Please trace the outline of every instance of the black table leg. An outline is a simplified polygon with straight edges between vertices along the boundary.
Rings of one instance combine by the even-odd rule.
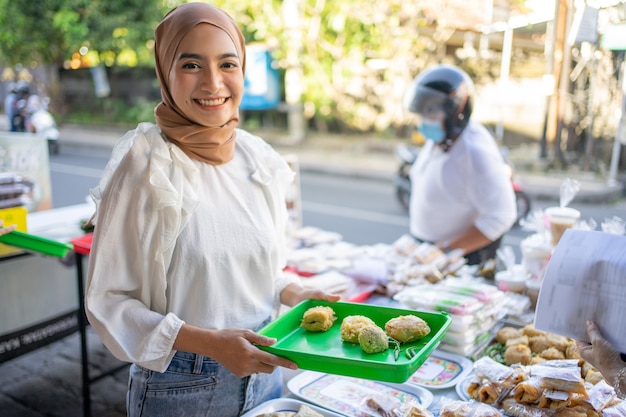
[[[82,383],[83,409],[83,417],[91,417],[90,379],[88,365],[89,367],[88,357],[87,334],[86,335],[87,320],[85,312],[84,295],[85,297],[83,274],[83,255],[79,253],[75,253],[77,276],[77,282],[79,305],[78,316],[78,320],[81,344]]]

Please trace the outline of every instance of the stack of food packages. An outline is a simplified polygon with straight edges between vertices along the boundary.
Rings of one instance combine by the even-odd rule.
[[[467,278],[448,278],[435,284],[408,287],[394,295],[394,299],[399,301],[404,307],[418,310],[435,311],[446,311],[452,319],[452,323],[441,343],[439,349],[467,356],[489,341],[492,336],[491,332],[496,324],[506,313],[505,304],[508,300],[504,293],[492,285],[483,283]]]
[[[372,246],[358,246],[342,241],[341,236],[311,227],[305,227],[294,234],[294,244],[288,260],[289,267],[303,277],[302,282],[305,286],[320,288],[348,295],[343,299],[349,299],[360,291],[373,291],[374,287],[405,307],[425,311],[444,311],[451,315],[452,324],[441,343],[440,349],[467,356],[489,341],[496,322],[517,305],[515,312],[522,312],[528,305],[527,297],[521,302],[510,298],[518,294],[505,293],[481,279],[462,273],[467,264],[460,251],[444,253],[433,244],[416,242],[411,236],[404,235],[391,244],[380,244]]]
[[[506,415],[515,416],[559,417],[574,416],[600,416],[609,417],[626,415],[626,403],[617,397],[614,388],[607,383],[597,369],[581,358],[574,340],[561,336],[537,330],[530,324],[522,328],[504,327],[498,331],[493,346],[500,346],[502,351],[494,356],[494,350],[474,362],[474,373],[466,389],[469,398],[502,409]]]

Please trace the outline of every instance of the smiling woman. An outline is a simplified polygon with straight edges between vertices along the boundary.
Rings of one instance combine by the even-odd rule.
[[[99,185],[90,192],[96,203],[95,226],[87,280],[86,309],[89,321],[109,350],[119,359],[131,363],[127,409],[129,416],[145,415],[236,416],[282,393],[281,367],[296,368],[294,363],[258,348],[276,342],[256,332],[277,314],[282,304],[293,306],[308,298],[336,302],[340,296],[301,287],[297,278],[282,272],[286,264],[288,211],[285,200],[295,174],[283,158],[262,139],[237,128],[246,61],[244,39],[234,21],[224,11],[206,3],[186,3],[168,13],[155,30],[155,59],[162,100],[155,109],[156,124],[142,123],[117,142]]]

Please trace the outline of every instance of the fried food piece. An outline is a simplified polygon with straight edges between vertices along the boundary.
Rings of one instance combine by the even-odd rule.
[[[529,345],[533,353],[537,353],[538,354],[551,347],[549,342],[547,338],[543,335],[536,336],[529,336]]]
[[[519,338],[522,334],[520,330],[510,326],[506,326],[498,330],[496,334],[496,339],[499,343],[506,344],[508,340]]]
[[[590,384],[595,385],[601,381],[605,379],[604,378],[601,373],[594,368],[587,371],[586,375],[584,377],[585,382],[592,383]]]
[[[364,327],[359,334],[358,339],[359,344],[365,353],[377,353],[385,351],[389,348],[389,342],[387,334],[378,326],[375,325],[373,326]]]
[[[519,403],[531,404],[537,402],[541,396],[542,392],[539,381],[536,379],[532,379],[530,380],[524,381],[516,385],[512,393],[515,400]]]
[[[378,394],[374,394],[366,399],[366,405],[370,408],[378,413],[384,417],[392,417],[396,416],[395,410],[399,410],[403,404],[399,400],[394,397]]]
[[[473,379],[468,385],[467,389],[467,393],[471,399],[478,400],[479,398],[479,393],[481,386],[481,381],[477,379]]]
[[[526,345],[519,344],[507,347],[504,354],[505,363],[510,366],[511,365],[519,363],[523,365],[527,365],[530,364],[532,357],[532,353],[530,348]]]
[[[548,360],[560,360],[565,359],[565,356],[563,352],[554,347],[549,347],[551,348],[546,349],[539,354],[542,357]]]
[[[335,311],[331,307],[325,306],[317,306],[308,309],[303,315],[301,326],[302,327],[309,331],[316,332],[323,332],[328,330],[333,324],[336,319]]]
[[[530,338],[534,336],[546,336],[546,332],[539,330],[534,327],[534,324],[528,324],[521,329],[521,333],[526,335]]]
[[[505,344],[506,347],[517,345],[524,345],[529,346],[529,340],[528,336],[524,335],[521,335],[520,337],[508,339]]]
[[[385,330],[388,335],[394,339],[402,343],[412,342],[428,335],[431,330],[427,323],[422,319],[413,315],[403,315],[405,316],[400,316],[390,319],[385,325]]]
[[[365,316],[359,315],[353,315],[351,316],[347,316],[343,319],[340,330],[340,336],[343,341],[358,344],[359,342],[358,338],[360,333],[363,328],[376,325],[371,319]]]
[[[568,347],[569,343],[571,339],[568,338],[560,335],[549,333],[546,336],[546,337],[550,346],[555,348],[561,351],[561,352],[565,352]]]
[[[567,359],[579,359],[580,357],[577,345],[575,341],[571,339],[570,339],[566,348],[564,352]]]

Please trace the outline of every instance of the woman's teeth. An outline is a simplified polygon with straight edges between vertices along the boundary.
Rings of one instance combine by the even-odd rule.
[[[211,100],[205,99],[198,99],[196,100],[200,105],[205,106],[216,106],[224,103],[226,100],[225,98],[221,98],[219,99],[215,99]]]

